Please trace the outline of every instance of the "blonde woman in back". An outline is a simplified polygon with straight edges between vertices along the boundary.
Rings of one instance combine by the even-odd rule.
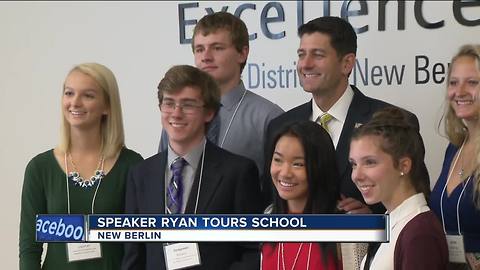
[[[480,162],[480,102],[479,98],[480,90],[480,44],[463,46],[453,58],[449,67],[447,79],[446,104],[447,111],[443,121],[449,144],[447,148],[441,173],[432,191],[430,202],[430,206],[442,223],[444,231],[449,239],[450,263],[450,269],[480,269],[480,172],[479,168]]]
[[[42,243],[35,242],[35,215],[40,214],[118,214],[124,213],[124,197],[126,176],[130,167],[143,159],[139,154],[125,147],[121,108],[117,82],[112,72],[105,66],[95,63],[84,63],[76,66],[69,72],[63,85],[61,103],[62,116],[61,139],[59,145],[55,148],[39,154],[30,161],[26,167],[22,193],[19,248],[20,248],[20,270],[53,269],[81,270],[96,269],[119,269],[123,253],[122,243],[89,243],[88,248],[95,252],[88,253],[81,261],[69,261],[68,254],[78,250],[78,246],[65,243],[49,243],[45,259],[41,265]]]

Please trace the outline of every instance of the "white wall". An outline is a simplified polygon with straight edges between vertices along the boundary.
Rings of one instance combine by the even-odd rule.
[[[140,3],[126,2],[111,3],[99,2],[76,3],[48,2],[1,2],[0,10],[0,115],[3,128],[0,137],[3,146],[0,151],[0,171],[4,173],[0,202],[4,215],[1,233],[4,270],[18,268],[18,230],[21,190],[25,165],[35,155],[55,146],[58,139],[60,94],[64,77],[72,66],[81,62],[94,61],[110,67],[117,76],[121,93],[127,146],[147,157],[156,153],[161,128],[155,88],[166,70],[173,64],[193,64],[190,45],[179,45],[178,2],[159,3],[149,2]],[[359,35],[358,62],[364,67],[366,58],[371,71],[374,65],[404,67],[403,82],[389,85],[384,81],[375,87],[370,79],[368,85],[361,83],[357,69],[357,86],[368,95],[380,98],[413,111],[419,118],[427,149],[427,164],[433,181],[438,177],[446,142],[436,132],[445,87],[430,80],[427,84],[415,84],[415,55],[426,55],[430,61],[430,73],[434,63],[447,64],[451,56],[462,43],[478,42],[479,26],[467,27],[460,24],[454,18],[451,2],[425,2],[422,9],[425,20],[432,22],[444,20],[444,26],[437,29],[426,29],[420,26],[414,18],[414,2],[406,1],[405,30],[397,30],[396,4],[389,4],[385,31],[378,31],[378,8],[376,2],[367,2],[368,14],[349,19],[355,27],[368,25],[370,30]],[[268,24],[271,32],[285,31],[285,37],[278,40],[267,39],[261,32],[261,13],[267,2],[250,1],[256,8],[245,10],[242,15],[251,33],[258,33],[257,39],[251,42],[250,63],[276,70],[281,64],[284,69],[294,69],[297,45],[297,2],[280,2],[285,11],[285,21]],[[288,109],[310,98],[298,87],[277,87],[273,89],[254,88],[253,90]],[[222,5],[228,5],[231,13],[244,2],[201,2],[198,8],[185,9],[186,19],[199,19],[206,13],[204,8],[211,7],[218,11]],[[305,22],[315,17],[322,16],[325,2],[303,2]],[[479,19],[480,7],[463,9],[463,16],[472,20]],[[331,15],[340,15],[340,2],[331,2]],[[246,84],[257,84],[247,70],[243,73]],[[361,5],[356,1],[351,4],[351,9],[358,9]],[[187,27],[187,37],[191,36],[192,27]],[[276,16],[272,9],[267,16]]]

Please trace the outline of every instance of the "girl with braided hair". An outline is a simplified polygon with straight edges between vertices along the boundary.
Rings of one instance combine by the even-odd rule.
[[[448,261],[448,253],[446,241],[440,223],[434,214],[428,207],[426,198],[430,192],[429,181],[423,165],[425,151],[422,139],[417,128],[409,124],[407,112],[396,107],[387,107],[374,114],[371,120],[355,130],[351,140],[350,153],[349,159],[352,166],[352,178],[367,204],[382,203],[390,216],[390,241],[386,243],[370,243],[367,254],[362,262],[362,269],[411,269],[445,269]]]

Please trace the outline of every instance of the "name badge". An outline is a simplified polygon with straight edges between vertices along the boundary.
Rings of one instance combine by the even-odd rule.
[[[67,243],[67,256],[68,262],[72,262],[84,260],[98,259],[102,257],[101,248],[101,247],[100,243]]]
[[[448,246],[449,254],[449,261],[455,263],[466,263],[466,259],[465,254],[463,236],[461,235],[448,235],[447,233],[446,237]]]
[[[197,266],[201,264],[199,248],[197,243],[176,243],[174,244],[164,245],[164,250],[166,265],[166,270],[172,270],[181,269],[189,267]]]

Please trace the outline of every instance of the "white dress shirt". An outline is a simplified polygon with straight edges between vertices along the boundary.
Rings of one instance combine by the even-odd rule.
[[[330,136],[336,149],[347,115],[348,110],[353,98],[354,93],[350,85],[349,85],[346,90],[341,97],[337,101],[327,112],[323,112],[317,105],[314,99],[312,99],[312,116],[311,120],[315,122],[318,118],[325,113],[329,114],[333,117],[327,124]]]

